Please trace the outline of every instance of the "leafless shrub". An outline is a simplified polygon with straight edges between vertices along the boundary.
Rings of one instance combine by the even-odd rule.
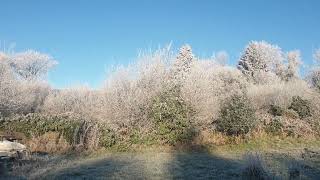
[[[53,114],[72,113],[80,114],[84,116],[88,116],[91,117],[98,112],[100,107],[102,103],[102,95],[101,91],[96,90],[92,90],[89,88],[84,86],[82,87],[75,87],[66,89],[56,90],[52,90],[46,98],[43,105],[41,109],[42,112]]]
[[[193,106],[197,113],[196,118],[198,123],[202,125],[207,125],[212,122],[212,118],[216,119],[220,108],[220,104],[221,100],[234,94],[242,93],[247,86],[247,82],[239,70],[228,66],[222,66],[218,64],[213,60],[200,60],[193,63],[192,69],[181,90],[182,95],[185,101]]]
[[[268,84],[258,85],[250,85],[247,90],[248,90],[248,95],[254,104],[258,109],[265,109],[269,107],[271,105],[276,105],[283,108],[287,108],[290,104],[293,96],[300,96],[300,95],[306,99],[311,99],[313,94],[311,89],[309,88],[307,83],[305,81],[299,80],[295,80],[297,81],[283,82],[276,82]]]
[[[149,122],[148,119],[148,108],[152,98],[164,89],[169,84],[169,63],[173,62],[174,58],[171,53],[169,46],[168,48],[161,49],[153,53],[140,55],[138,62],[125,68],[119,68],[110,75],[105,84],[103,91],[103,110],[102,114],[104,121],[115,127],[126,126],[135,124],[138,122],[147,126]]]
[[[261,155],[260,155],[257,153],[246,153],[244,157],[245,163],[245,167],[243,170],[243,179],[259,180],[263,180],[270,179],[270,178],[265,168]]]

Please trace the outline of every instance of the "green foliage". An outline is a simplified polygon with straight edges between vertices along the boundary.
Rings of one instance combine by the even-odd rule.
[[[194,133],[192,127],[190,119],[192,118],[192,110],[183,100],[179,95],[177,88],[173,88],[173,89],[163,92],[154,98],[152,104],[151,108],[150,117],[155,125],[156,133],[162,142],[174,145],[178,142],[182,142],[187,141],[191,139]]]
[[[129,142],[132,144],[148,145],[152,145],[156,143],[156,136],[152,133],[146,134],[137,129],[133,129],[130,134]]]
[[[84,124],[84,120],[74,119],[64,116],[54,116],[44,115],[33,113],[35,114],[20,115],[10,117],[6,117],[0,124],[0,129],[8,131],[17,132],[23,133],[27,138],[31,138],[33,136],[40,136],[44,134],[49,131],[58,132],[71,144],[76,144],[79,139],[80,133],[79,135],[81,129]]]
[[[312,116],[311,115],[311,113],[310,102],[307,100],[302,99],[300,96],[296,96],[292,97],[292,102],[289,108],[290,109],[292,109],[298,113],[300,118],[304,118]]]
[[[247,97],[239,95],[233,95],[230,99],[223,104],[220,110],[219,117],[217,121],[217,130],[223,132],[227,133],[229,135],[237,135],[246,134],[256,125],[255,111]]]
[[[104,147],[105,148],[109,148],[115,145],[116,143],[116,136],[115,132],[108,128],[104,126],[100,127],[100,137],[99,142],[100,146]]]
[[[270,123],[266,125],[265,130],[266,128],[266,132],[277,135],[279,135],[282,131],[284,127],[282,121],[281,122],[281,117],[275,117],[275,119],[274,117]]]
[[[282,116],[284,113],[284,109],[282,107],[275,105],[271,105],[269,111],[269,113],[273,115],[274,116]]]
[[[151,145],[156,143],[156,137],[152,134],[145,134],[139,130],[134,128],[129,131],[129,134],[125,135],[121,135],[113,130],[112,130],[105,125],[100,125],[100,134],[99,145],[109,150],[119,151],[121,152],[126,151],[130,151],[132,145]]]

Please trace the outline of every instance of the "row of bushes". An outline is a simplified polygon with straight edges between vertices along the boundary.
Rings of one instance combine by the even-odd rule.
[[[237,68],[228,66],[220,63],[219,56],[211,59],[200,59],[194,56],[190,46],[183,46],[177,56],[168,48],[160,49],[154,53],[142,55],[137,63],[129,66],[120,68],[111,73],[106,82],[104,88],[93,90],[89,88],[75,88],[56,90],[52,89],[38,78],[30,78],[22,79],[10,65],[10,61],[16,59],[5,56],[0,64],[0,115],[5,116],[0,126],[5,129],[22,132],[28,137],[41,136],[48,132],[56,132],[74,146],[82,145],[93,148],[99,146],[110,148],[118,147],[122,149],[135,144],[170,144],[187,143],[193,140],[201,130],[207,130],[218,131],[230,136],[241,136],[260,128],[272,133],[277,132],[289,134],[295,134],[296,130],[309,129],[314,132],[319,132],[320,103],[320,96],[315,87],[299,77],[297,65],[293,68],[283,60],[281,49],[264,42],[253,42],[246,48]],[[293,51],[287,60],[294,64],[300,60],[299,53]],[[33,65],[39,54],[33,52],[29,64]],[[284,67],[279,69],[273,69],[279,63]],[[278,57],[278,61],[270,62],[274,57]]]
[[[274,116],[269,121],[269,123],[265,123],[263,127],[265,131],[274,134],[278,134],[285,133],[288,135],[303,135],[309,130],[318,133],[318,128],[319,122],[316,117],[311,117],[313,113],[312,112],[311,103],[307,100],[303,99],[299,96],[293,96],[290,106],[285,109],[279,106],[274,105],[270,105],[269,113]],[[252,105],[247,97],[242,95],[235,95],[228,99],[221,108],[219,118],[216,122],[217,130],[225,133],[229,135],[241,135],[246,134],[262,123],[257,117],[255,108]],[[302,128],[302,134],[299,133],[297,128]],[[297,124],[290,124],[289,120],[294,120],[290,121]]]
[[[191,142],[196,135],[199,129],[195,126],[194,114],[196,113],[191,106],[187,104],[179,94],[179,90],[169,89],[154,97],[150,106],[149,118],[152,123],[152,128],[147,131],[142,131],[138,126],[126,127],[122,134],[120,129],[117,131],[111,128],[105,123],[98,123],[95,121],[91,121],[81,116],[77,116],[73,114],[65,114],[55,115],[32,113],[25,115],[17,115],[1,118],[0,130],[23,133],[27,139],[41,136],[48,132],[56,132],[68,142],[73,147],[80,145],[87,149],[94,149],[98,147],[115,148],[118,150],[125,150],[134,144],[142,144],[146,145],[159,144],[166,144],[175,145],[179,143],[184,143]],[[256,114],[256,110],[248,98],[244,93],[232,96],[225,100],[221,106],[218,119],[212,121],[212,127],[219,131],[228,135],[234,135],[236,136],[248,134],[262,123]],[[312,115],[309,101],[297,96],[292,98],[290,106],[286,109],[273,105],[270,106],[269,112],[273,117],[269,123],[264,124],[264,128],[267,132],[275,134],[281,133],[285,129],[284,121],[289,117],[295,118],[309,123],[306,119]],[[295,134],[294,129],[287,129],[287,135]],[[290,111],[292,115],[288,115]]]

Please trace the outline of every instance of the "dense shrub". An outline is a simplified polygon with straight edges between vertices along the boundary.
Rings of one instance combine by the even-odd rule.
[[[307,79],[308,77],[308,80],[312,86],[313,87],[320,92],[320,69],[318,68],[314,70],[308,75]]]
[[[165,143],[174,144],[178,142],[182,142],[190,140],[193,134],[192,124],[191,123],[192,113],[192,109],[185,103],[181,97],[179,97],[179,92],[175,89],[171,89],[161,93],[153,99],[151,108],[150,117],[154,123],[157,136],[159,136],[160,140]]]
[[[12,132],[17,132],[22,133],[29,139],[33,137],[38,137],[48,132],[55,132],[59,133],[59,135],[64,137],[70,145],[82,145],[86,146],[88,144],[93,145],[91,141],[97,141],[94,139],[90,139],[94,130],[95,124],[88,122],[80,117],[72,115],[47,115],[34,113],[34,114],[21,115],[17,115],[9,117],[4,118],[0,124],[0,130]],[[94,147],[86,147],[88,148],[96,148]]]
[[[267,124],[265,128],[266,130],[266,132],[273,134],[279,135],[280,134],[283,132],[284,125],[283,124],[281,117],[276,117],[272,119],[270,123]]]
[[[255,111],[247,97],[246,97],[242,95],[233,95],[232,97],[223,104],[221,108],[219,117],[216,123],[217,123],[217,130],[223,132],[227,133],[229,135],[239,135],[248,133],[255,125],[256,123]]]
[[[270,105],[269,113],[275,116],[282,116],[284,112],[284,109],[282,107],[275,105]]]
[[[289,109],[293,109],[295,111],[299,114],[300,118],[303,118],[311,116],[311,113],[310,102],[307,100],[302,99],[300,96],[296,96],[292,97],[292,102],[289,108]]]
[[[52,90],[48,95],[42,105],[41,109],[42,113],[53,114],[74,113],[88,116],[92,116],[93,114],[97,114],[96,110],[99,110],[99,107],[101,107],[101,102],[102,96],[100,91],[94,91],[87,87],[83,86],[84,87],[77,87],[59,90]]]
[[[299,119],[283,116],[277,116],[270,119],[270,121],[266,123],[264,127],[266,132],[275,135],[287,136],[296,137],[310,137],[310,135],[314,135],[312,128],[314,128],[310,124],[310,122],[302,121],[298,118]]]
[[[293,81],[283,82],[275,81],[270,84],[256,85],[250,85],[247,89],[247,94],[249,98],[257,109],[268,109],[271,105],[275,105],[285,109],[289,107],[292,101],[292,97],[295,96],[300,96],[304,98],[307,98],[312,92],[312,91],[309,87],[309,86],[305,81],[299,80],[295,80]]]
[[[115,132],[110,129],[106,127],[102,127],[104,126],[100,127],[100,134],[99,145],[105,148],[109,148],[115,145],[116,143],[116,136]]]
[[[248,83],[245,78],[242,74],[238,69],[227,66],[223,66],[218,64],[213,60],[200,60],[202,61],[197,61],[193,64],[192,69],[189,75],[185,81],[181,90],[181,95],[186,102],[191,105],[196,112],[195,117],[196,121],[196,125],[201,127],[209,127],[212,122],[212,118],[217,119],[220,106],[220,102],[226,98],[233,94],[240,93],[246,90]]]

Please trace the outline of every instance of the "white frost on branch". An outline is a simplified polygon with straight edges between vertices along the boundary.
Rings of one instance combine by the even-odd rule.
[[[190,73],[192,64],[195,60],[195,58],[192,52],[191,46],[187,44],[181,47],[178,55],[174,64],[173,65],[173,75],[175,80],[179,82],[184,81],[189,73]]]
[[[16,112],[22,113],[35,112],[42,103],[47,95],[50,88],[46,82],[42,81],[37,81],[45,75],[52,66],[56,64],[56,63],[52,58],[47,55],[43,54],[33,51],[25,51],[27,52],[8,54],[0,51],[0,114],[5,114],[18,113]]]
[[[264,41],[251,41],[240,58],[237,68],[245,75],[250,79],[251,79],[256,83],[261,83],[261,78],[266,79],[272,80],[274,76],[282,67],[283,62],[284,58],[281,49],[277,45],[273,45],[268,43]],[[272,76],[272,79],[268,78]]]
[[[318,49],[314,52],[313,57],[315,61],[315,63],[316,63],[314,67],[310,72],[307,78],[311,84],[312,86],[313,87],[320,91],[320,48]]]
[[[19,53],[13,54],[10,58],[10,65],[13,69],[16,74],[21,78],[25,80],[38,80],[44,78],[47,74],[50,68],[51,68],[57,64],[57,62],[50,56],[46,54],[43,54],[33,50],[27,50],[27,51]]]
[[[228,53],[225,51],[220,51],[216,53],[214,57],[215,62],[216,62],[221,65],[226,65],[228,61],[229,57]]]
[[[320,64],[320,48],[316,50],[313,55],[314,60],[316,60],[318,64],[319,62]]]
[[[301,54],[299,50],[295,50],[287,53],[288,66],[287,69],[287,80],[294,78],[300,77],[299,76],[299,68],[302,63],[301,56]]]

